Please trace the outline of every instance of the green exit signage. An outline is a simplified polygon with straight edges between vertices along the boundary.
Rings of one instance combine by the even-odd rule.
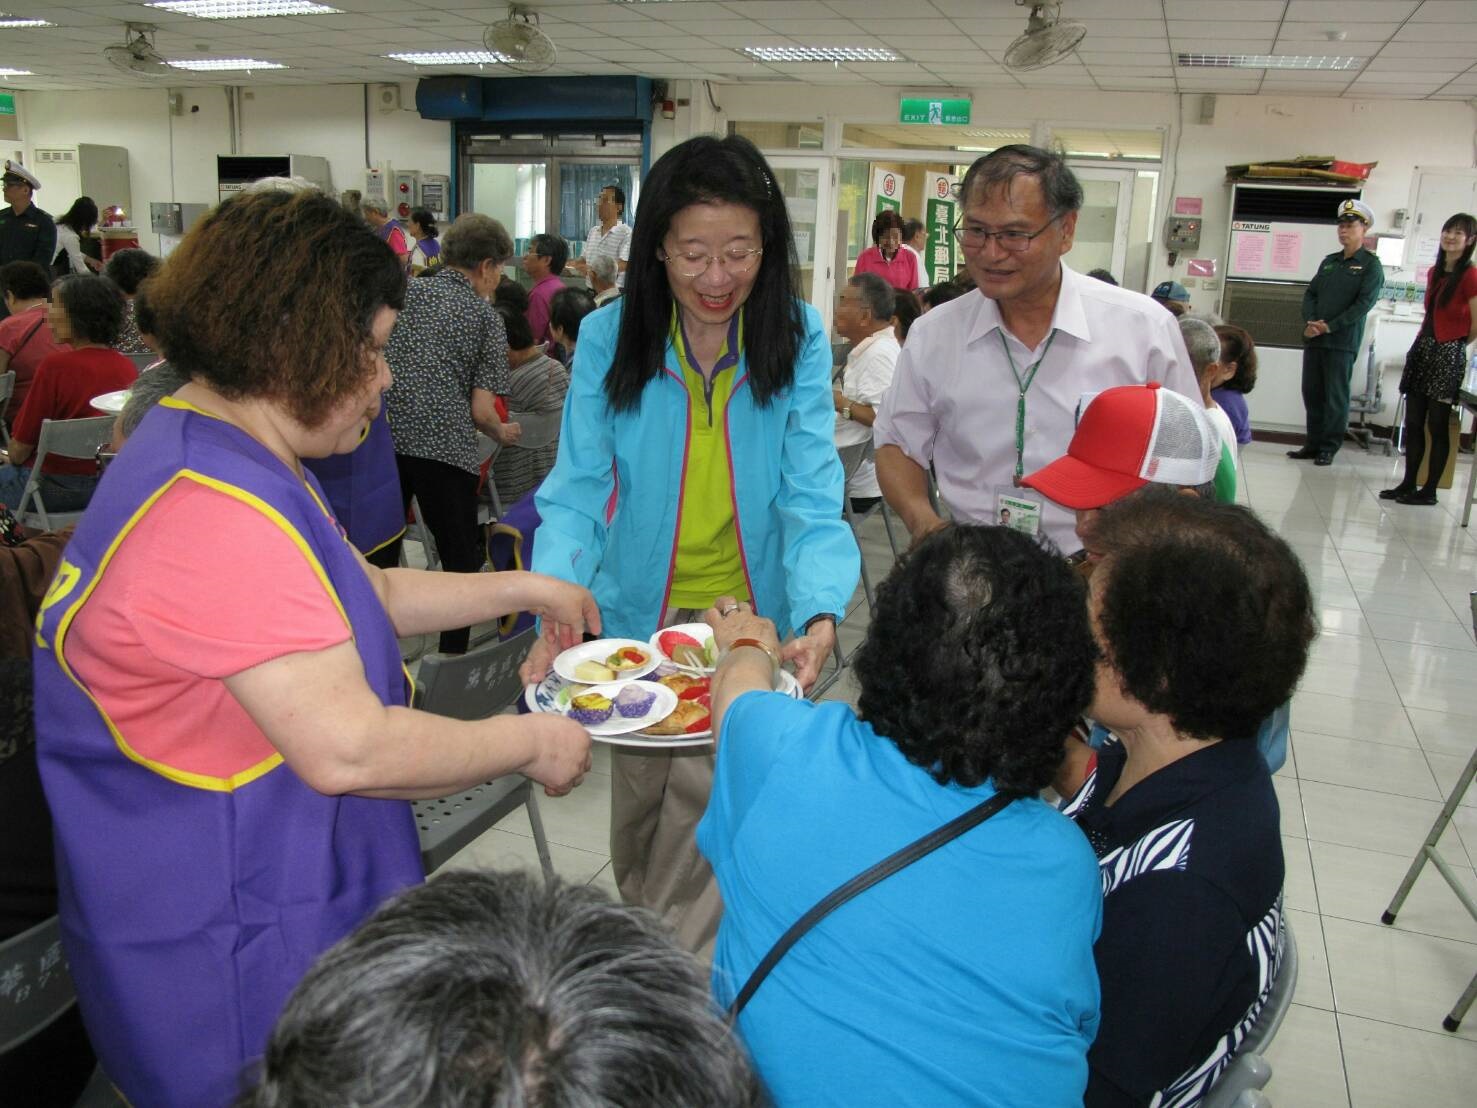
[[[940,125],[967,124],[971,122],[971,99],[940,99],[901,97],[900,102],[900,124]]]
[[[10,93],[0,93],[0,116],[14,116],[16,112],[14,96]]]

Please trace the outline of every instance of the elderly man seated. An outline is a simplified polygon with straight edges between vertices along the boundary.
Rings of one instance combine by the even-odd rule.
[[[1091,622],[1101,651],[1091,714],[1113,732],[1100,751],[1095,770],[1065,810],[1080,826],[1099,858],[1105,897],[1103,926],[1094,951],[1102,990],[1102,1022],[1090,1052],[1086,1108],[1197,1104],[1223,1071],[1267,1001],[1282,960],[1281,892],[1284,876],[1277,801],[1268,769],[1253,740],[1261,721],[1287,700],[1303,672],[1317,628],[1308,580],[1289,546],[1245,509],[1155,486],[1105,508],[1092,524],[1093,541],[1103,557],[1091,579]]]
[[[622,292],[617,282],[619,274],[618,264],[615,258],[607,254],[596,254],[587,260],[587,278],[594,296],[595,307],[599,307],[621,296]]]
[[[1098,874],[1085,839],[1037,796],[1060,760],[1062,739],[1087,702],[1094,654],[1081,582],[1062,560],[1022,534],[999,527],[953,525],[923,540],[880,588],[868,635],[857,656],[858,711],[844,703],[799,701],[773,691],[780,650],[772,623],[726,597],[706,614],[722,654],[712,684],[718,760],[710,802],[697,841],[714,868],[725,907],[714,957],[714,991],[722,1003],[752,994],[737,1023],[776,1104],[1078,1105],[1086,1082],[1086,1051],[1096,1032],[1098,990],[1091,957],[1101,903]],[[757,989],[741,989],[785,931],[832,890],[935,831],[948,840],[806,929]]]
[[[327,1105],[390,1108],[412,1105],[661,1105],[670,1108],[748,1108],[762,1101],[744,1050],[711,1007],[699,965],[648,912],[611,904],[598,890],[555,882],[551,886],[521,873],[452,873],[398,896],[322,957],[293,992],[268,1044],[257,1087],[239,1102],[239,1108],[289,1108]]]
[[[834,438],[838,447],[870,442],[877,406],[891,384],[901,345],[892,325],[898,295],[886,281],[873,272],[852,276],[837,298],[834,328],[851,346],[838,386],[833,389],[833,406],[837,414]],[[849,477],[846,490],[854,512],[865,512],[882,497],[873,461],[867,458]]]

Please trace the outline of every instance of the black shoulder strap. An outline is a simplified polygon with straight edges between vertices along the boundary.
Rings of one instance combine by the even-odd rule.
[[[822,918],[850,899],[992,817],[1008,805],[1015,798],[998,794],[886,858],[833,891],[815,905],[785,932],[760,962],[743,986],[727,1012],[729,1021],[734,1021],[775,966],[795,943]]]

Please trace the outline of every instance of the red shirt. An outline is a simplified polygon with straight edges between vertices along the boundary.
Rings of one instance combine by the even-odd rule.
[[[44,303],[0,321],[0,349],[10,355],[8,369],[17,373],[8,411],[12,417],[20,411],[37,367],[48,355],[59,349],[66,350],[68,346],[56,343],[47,321],[47,304]],[[0,418],[7,413],[0,411]]]
[[[137,378],[137,369],[130,359],[110,348],[93,347],[79,350],[60,349],[48,356],[36,369],[25,402],[15,420],[11,435],[15,440],[33,446],[38,444],[43,419],[69,419],[103,414],[91,408],[90,399],[101,394],[130,387]],[[58,474],[95,475],[98,469],[92,460],[57,458],[46,459],[42,472]]]
[[[899,248],[890,263],[885,259],[879,247],[873,246],[861,252],[856,262],[855,273],[874,273],[880,276],[896,289],[911,291],[920,287],[923,283],[919,269],[917,256],[912,251]]]
[[[1470,267],[1463,273],[1456,292],[1445,305],[1433,308],[1436,295],[1446,282],[1446,278],[1438,278],[1434,265],[1428,274],[1428,282],[1425,300],[1425,310],[1432,323],[1434,336],[1438,342],[1447,342],[1456,339],[1466,340],[1471,333],[1471,320],[1470,302],[1477,294],[1477,267]]]

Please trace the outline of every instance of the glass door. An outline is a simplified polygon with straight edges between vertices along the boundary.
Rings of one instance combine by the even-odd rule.
[[[515,259],[522,256],[531,237],[543,231],[550,221],[548,181],[551,167],[549,161],[522,161],[514,160],[478,160],[472,166],[472,186],[469,193],[469,210],[490,216],[502,223],[514,240]]]
[[[1125,283],[1130,221],[1133,209],[1134,170],[1076,166],[1071,167],[1081,183],[1084,193],[1084,202],[1078,217],[1073,248],[1066,257],[1067,264],[1080,274],[1100,267],[1111,272],[1121,283]]]
[[[833,248],[835,242],[833,173],[831,159],[771,155],[767,159],[774,172],[789,213],[798,265],[798,295],[817,308],[822,317],[823,327],[829,331],[835,282]]]

